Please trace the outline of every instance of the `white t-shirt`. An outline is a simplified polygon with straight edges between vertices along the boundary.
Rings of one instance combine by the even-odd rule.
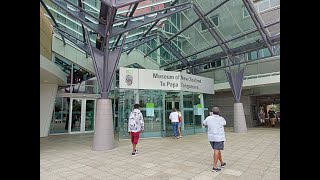
[[[178,117],[179,116],[177,112],[171,112],[169,116],[169,118],[171,121],[172,122],[179,122]]]
[[[208,141],[218,142],[223,141],[225,141],[225,136],[224,127],[226,124],[226,122],[224,118],[218,115],[217,115],[213,114],[215,115],[209,116],[203,121],[203,125],[208,127]]]

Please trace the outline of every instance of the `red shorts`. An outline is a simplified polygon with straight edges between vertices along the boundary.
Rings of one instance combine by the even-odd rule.
[[[140,132],[131,132],[131,140],[132,144],[137,144],[138,143],[139,135],[140,137]]]

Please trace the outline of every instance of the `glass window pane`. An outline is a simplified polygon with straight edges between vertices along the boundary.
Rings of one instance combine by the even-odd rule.
[[[273,7],[280,5],[280,0],[270,0],[270,6]]]
[[[219,16],[217,15],[213,17],[211,17],[211,19],[215,26],[218,26],[219,24]]]
[[[257,58],[257,51],[253,51],[253,52],[248,53],[248,60],[256,60]]]
[[[72,104],[72,115],[71,113],[72,117],[71,128],[71,132],[79,132],[81,129],[81,112],[82,100],[80,99],[73,99]]]
[[[248,17],[250,16],[246,8],[247,7],[243,7],[243,18]]]
[[[67,74],[67,82],[68,84],[71,83],[71,75],[72,63],[68,61],[64,60],[63,59],[56,56],[55,55],[55,60],[54,62],[61,70]]]
[[[94,122],[95,116],[94,118],[95,108],[95,100],[86,100],[86,108],[85,125],[85,131],[93,131],[94,129]]]
[[[272,55],[271,54],[268,49],[269,48],[267,48],[263,49],[263,51],[264,57],[268,57]]]
[[[258,6],[259,10],[259,12],[266,10],[270,8],[269,5],[269,0],[262,0],[259,4]]]
[[[68,133],[68,126],[69,112],[70,98],[66,97],[56,97],[54,109],[50,127],[50,134],[63,133]]]

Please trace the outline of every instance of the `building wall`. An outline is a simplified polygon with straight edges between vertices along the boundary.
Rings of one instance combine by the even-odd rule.
[[[44,10],[40,7],[40,137],[44,137],[48,136],[54,105],[58,85],[65,85],[66,79],[66,74],[59,69],[55,65],[52,61],[52,34],[53,32],[52,27],[48,19],[44,14]]]
[[[210,112],[212,107],[216,106],[220,108],[221,114],[226,120],[227,124],[225,125],[228,127],[233,127],[234,117],[234,99],[233,95],[231,91],[226,91],[224,92],[217,92],[213,95],[206,95],[205,101],[206,107],[208,107]],[[256,125],[256,123],[252,114],[252,108],[251,106],[255,103],[251,96],[250,95],[252,91],[250,90],[243,90],[241,98],[241,103],[243,103],[244,110],[247,127],[252,127]]]
[[[51,58],[52,40],[52,32],[53,32],[51,24],[47,17],[44,15],[44,11],[41,6],[40,9],[40,54],[41,54],[45,57],[50,60],[53,58]]]
[[[258,74],[262,74],[274,72],[279,72],[280,70],[280,56],[276,56],[274,57],[266,58],[261,60],[251,61],[250,63],[250,61],[246,64],[244,76],[254,75]],[[225,68],[221,68],[221,69],[214,70],[198,74],[198,75],[210,78],[213,78],[215,84],[220,83],[227,82],[227,78],[225,72]]]
[[[58,85],[56,84],[40,84],[40,137],[44,137],[48,136],[51,120],[54,106],[57,89]]]
[[[75,47],[68,44],[64,45],[62,41],[54,36],[53,41],[52,51],[57,54],[77,64],[88,71],[92,73],[94,73],[95,72],[93,63],[91,57],[86,57],[85,53],[76,48]]]

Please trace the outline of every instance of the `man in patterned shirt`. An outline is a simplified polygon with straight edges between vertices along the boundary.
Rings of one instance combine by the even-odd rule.
[[[138,153],[137,149],[136,151],[136,146],[138,142],[140,134],[140,130],[142,133],[144,130],[144,124],[143,115],[140,110],[139,107],[140,107],[139,104],[135,104],[134,106],[134,110],[130,113],[128,124],[128,129],[129,137],[131,134],[131,140],[133,148],[132,152],[132,156],[136,156]]]

